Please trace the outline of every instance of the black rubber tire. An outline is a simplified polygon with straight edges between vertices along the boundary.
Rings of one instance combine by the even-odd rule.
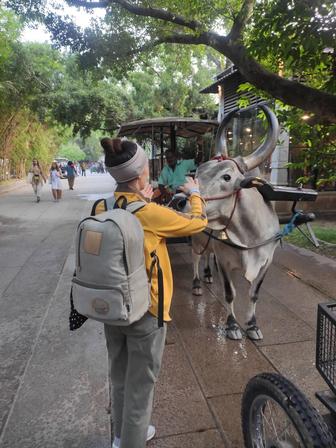
[[[336,443],[328,427],[312,405],[302,392],[293,384],[281,375],[273,373],[262,373],[252,378],[246,386],[242,399],[242,429],[246,448],[261,448],[253,443],[253,437],[251,425],[252,411],[259,398],[264,397],[268,397],[277,403],[284,411],[293,424],[305,448],[331,448],[336,447]]]

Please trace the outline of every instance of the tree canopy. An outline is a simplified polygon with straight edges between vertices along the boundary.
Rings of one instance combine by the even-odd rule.
[[[214,100],[198,93],[203,84],[211,81],[211,76],[215,73],[217,61],[208,63],[206,55],[202,52],[190,52],[185,50],[189,57],[182,58],[173,51],[158,50],[155,55],[155,69],[145,61],[139,61],[128,76],[121,77],[118,72],[106,67],[86,67],[79,54],[58,49],[48,44],[21,42],[20,37],[22,25],[14,13],[0,7],[0,180],[8,178],[11,173],[20,178],[24,174],[33,157],[40,159],[41,163],[49,163],[55,155],[59,155],[63,152],[75,159],[97,160],[101,154],[99,140],[102,135],[112,135],[122,122],[150,117],[176,115],[196,115],[200,112],[216,113],[216,106]]]
[[[170,43],[188,45],[205,46],[230,59],[239,69],[249,83],[284,103],[314,114],[317,121],[336,122],[335,71],[335,26],[336,18],[334,1],[328,0],[321,2],[317,0],[260,0],[214,0],[207,2],[200,0],[63,0],[61,6],[71,5],[91,11],[97,9],[105,10],[105,19],[97,20],[90,29],[81,29],[58,10],[51,7],[54,2],[49,2],[49,10],[43,0],[7,0],[7,5],[26,17],[44,22],[53,35],[55,42],[72,48],[80,53],[86,64],[110,67],[123,71],[138,62],[139,53],[151,51],[159,45]]]

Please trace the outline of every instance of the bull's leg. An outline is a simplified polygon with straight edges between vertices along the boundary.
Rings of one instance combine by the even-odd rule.
[[[200,278],[199,273],[199,265],[201,257],[202,256],[197,254],[193,251],[192,250],[193,266],[193,273],[194,271],[193,277],[192,290],[192,294],[198,296],[202,295],[202,291]]]
[[[229,339],[238,340],[242,340],[242,333],[240,328],[236,320],[234,310],[233,302],[236,295],[236,292],[232,282],[226,272],[221,268],[221,273],[223,277],[223,280],[225,292],[225,299],[228,304],[230,308],[230,313],[227,319],[226,334]]]
[[[210,265],[210,254],[208,251],[206,254],[206,258],[204,272],[204,278],[205,282],[210,284],[213,283],[213,279],[211,270]]]
[[[263,335],[260,329],[257,324],[255,311],[256,309],[256,303],[258,299],[260,288],[266,275],[268,266],[262,268],[257,277],[252,283],[249,293],[250,301],[250,306],[249,310],[248,317],[246,332],[247,336],[252,340],[263,340]]]

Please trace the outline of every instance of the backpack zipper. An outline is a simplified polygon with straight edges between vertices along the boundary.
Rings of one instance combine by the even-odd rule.
[[[77,284],[80,286],[87,287],[95,289],[104,290],[113,290],[117,289],[116,287],[104,285],[99,285],[81,281],[82,280],[78,280],[78,278],[74,278],[73,277],[72,282]],[[119,288],[120,290],[122,289],[120,288]]]

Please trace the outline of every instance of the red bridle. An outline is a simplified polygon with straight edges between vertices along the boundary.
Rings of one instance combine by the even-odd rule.
[[[235,191],[225,194],[221,195],[209,196],[202,196],[202,199],[207,202],[217,200],[224,199],[229,197],[235,194],[237,194],[237,195],[239,199],[241,188],[237,189],[239,190],[233,190]]]

